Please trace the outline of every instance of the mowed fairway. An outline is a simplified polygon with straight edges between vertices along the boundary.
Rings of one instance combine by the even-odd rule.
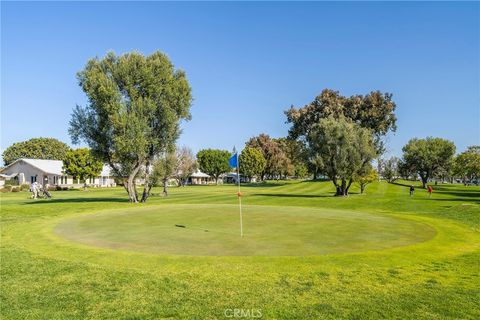
[[[328,182],[280,182],[245,186],[243,192],[245,237],[240,239],[235,186],[212,186],[172,188],[168,198],[153,196],[147,204],[130,205],[122,188],[55,192],[51,200],[30,200],[27,193],[2,194],[1,205],[2,240],[1,245],[1,319],[224,319],[227,309],[261,310],[263,319],[480,319],[479,243],[480,188],[447,185],[435,186],[432,199],[421,189],[410,199],[406,185],[379,182],[368,186],[366,195],[353,194],[347,198],[332,197],[332,185]]]

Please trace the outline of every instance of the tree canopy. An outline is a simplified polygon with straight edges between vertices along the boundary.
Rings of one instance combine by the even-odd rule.
[[[249,147],[245,147],[242,151],[240,155],[239,166],[240,173],[249,180],[256,176],[260,176],[264,170],[266,163],[266,161],[262,153],[258,150],[254,148]]]
[[[260,151],[267,162],[263,171],[260,176],[263,181],[267,177],[272,179],[280,176],[285,169],[289,164],[289,160],[276,139],[272,139],[269,135],[261,133],[263,134],[253,137],[246,142],[246,147],[254,148]]]
[[[198,165],[194,155],[191,149],[187,147],[181,147],[177,149],[176,154],[177,163],[175,172],[174,176],[177,181],[179,186],[184,186],[190,176],[197,170]]]
[[[480,179],[480,146],[469,146],[467,150],[461,153],[455,158],[454,165],[454,172],[457,176],[461,177],[464,183],[470,182],[476,180]]]
[[[218,179],[221,174],[227,173],[231,169],[229,163],[230,154],[227,150],[211,149],[202,149],[197,154],[197,160],[201,171],[214,177],[217,184],[218,184]]]
[[[153,172],[149,177],[149,181],[145,182],[150,184],[150,186],[162,184],[163,188],[163,192],[164,196],[168,196],[168,180],[174,177],[177,171],[178,165],[178,160],[176,152],[172,151],[162,153],[156,158],[153,163]]]
[[[391,157],[385,160],[379,160],[380,162],[381,175],[387,182],[392,183],[396,180],[399,174],[399,159],[396,157]]]
[[[16,160],[20,158],[45,159],[54,160],[63,160],[65,156],[70,149],[68,145],[54,138],[45,138],[41,137],[39,138],[35,138],[25,141],[15,143],[5,149],[2,155],[4,164],[8,165]]]
[[[287,118],[287,122],[292,125],[289,131],[289,137],[293,139],[305,139],[316,124],[321,120],[329,117],[338,118],[343,117],[371,130],[375,136],[375,141],[377,152],[383,153],[383,143],[381,139],[390,131],[396,131],[396,118],[395,113],[396,105],[392,98],[392,94],[378,91],[373,91],[366,95],[354,95],[347,97],[340,95],[339,91],[324,89],[312,102],[298,109],[293,106],[285,112]]]
[[[96,58],[89,60],[84,69],[77,74],[79,84],[86,94],[89,102],[85,107],[77,106],[74,110],[70,124],[69,132],[75,144],[82,140],[89,145],[95,155],[110,165],[117,176],[122,178],[131,202],[138,202],[135,180],[142,167],[146,168],[146,180],[148,180],[149,168],[155,157],[161,153],[173,149],[180,132],[180,120],[190,120],[190,107],[192,102],[191,89],[184,72],[175,68],[167,56],[158,50],[149,56],[145,56],[137,52],[128,53],[118,56],[111,52],[102,59]]]
[[[63,169],[65,173],[83,181],[88,178],[95,177],[99,176],[102,170],[103,166],[102,162],[95,158],[90,150],[86,148],[79,148],[81,149],[71,150],[67,152],[63,160]]]
[[[363,194],[367,185],[377,180],[378,179],[378,175],[377,171],[370,167],[365,170],[366,171],[358,175],[354,178],[356,183],[359,185],[360,189],[360,193]]]
[[[420,139],[416,138],[412,139],[402,148],[403,152],[402,165],[404,171],[415,172],[420,176],[424,189],[428,181],[428,180],[441,170],[447,170],[452,163],[453,156],[455,153],[455,146],[453,142],[440,138],[428,137],[425,139]]]
[[[332,181],[336,188],[336,195],[346,196],[353,181],[355,176],[363,176],[368,168],[370,168],[372,159],[377,155],[373,141],[371,130],[362,127],[342,117],[337,119],[333,117],[329,117],[324,119],[320,119],[318,124],[313,126],[307,137],[308,144],[313,156],[320,167],[322,172]]]

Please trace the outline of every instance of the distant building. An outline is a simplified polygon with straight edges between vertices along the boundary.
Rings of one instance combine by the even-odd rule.
[[[83,184],[82,182],[68,175],[63,172],[63,161],[58,160],[32,159],[20,158],[0,170],[0,174],[1,180],[14,180],[16,184],[31,184],[35,182],[45,185],[56,186],[71,186]],[[102,171],[98,177],[92,178],[87,178],[86,183],[91,186],[106,187],[114,186],[116,185],[113,177],[110,172],[110,168],[106,165],[104,165]]]
[[[223,178],[224,183],[230,183],[237,184],[238,182],[238,178],[237,173],[233,172],[229,173],[227,173]],[[250,179],[245,178],[244,176],[240,174],[239,176],[240,178],[240,182],[243,183],[253,183],[257,182],[257,178],[255,177],[253,177]]]
[[[195,185],[214,184],[216,183],[215,178],[207,174],[202,172],[198,169],[196,172],[191,175],[188,179],[187,184]]]

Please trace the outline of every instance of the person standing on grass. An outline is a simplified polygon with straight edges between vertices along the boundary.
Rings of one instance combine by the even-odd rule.
[[[427,190],[428,194],[429,192],[429,197],[431,198],[433,191],[433,189],[431,185],[428,185]]]
[[[410,196],[411,198],[414,194],[414,187],[412,184],[410,187]]]
[[[38,195],[37,182],[35,182],[31,184],[30,188],[30,192],[32,192],[32,194],[31,198],[33,199],[37,199],[38,197]]]

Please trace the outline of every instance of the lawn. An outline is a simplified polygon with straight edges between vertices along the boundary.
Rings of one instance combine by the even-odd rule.
[[[329,182],[277,182],[243,187],[244,219],[245,236],[240,239],[235,186],[195,186],[171,189],[169,198],[153,195],[147,204],[129,205],[123,188],[54,192],[51,200],[30,200],[27,193],[1,194],[1,319],[149,319],[170,318],[205,319],[226,318],[229,309],[260,310],[263,319],[386,319],[480,319],[480,264],[480,188],[446,185],[435,186],[432,198],[419,188],[411,199],[406,185],[381,182],[369,185],[364,196],[354,192],[347,198],[332,197],[333,189]]]

